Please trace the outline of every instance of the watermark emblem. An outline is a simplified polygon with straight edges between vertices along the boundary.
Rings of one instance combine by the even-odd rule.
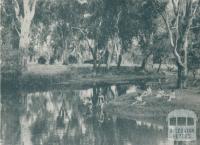
[[[175,110],[169,113],[167,118],[168,126],[168,138],[169,140],[178,141],[195,141],[196,139],[196,130],[197,116],[193,111],[189,110],[181,109],[177,109],[179,110]]]

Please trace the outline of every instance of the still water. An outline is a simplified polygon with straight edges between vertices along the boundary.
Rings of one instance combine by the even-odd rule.
[[[156,123],[152,123],[135,119],[127,119],[107,113],[103,108],[104,104],[123,94],[128,92],[127,86],[107,86],[102,87],[92,86],[94,87],[74,90],[72,89],[66,89],[46,91],[31,92],[21,91],[13,91],[2,92],[1,99],[1,125],[0,144],[3,145],[200,145],[199,136],[195,142],[170,142],[167,137],[167,122],[162,122],[162,126]]]

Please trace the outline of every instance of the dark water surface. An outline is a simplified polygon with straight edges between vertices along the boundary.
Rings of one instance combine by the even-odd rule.
[[[104,104],[118,96],[127,92],[127,86],[107,86],[105,87],[93,87],[86,89],[74,90],[70,89],[54,90],[43,92],[42,91],[29,93],[25,91],[13,91],[2,92],[1,99],[1,127],[0,144],[3,145],[177,145],[200,145],[199,141],[189,142],[184,142],[174,143],[168,140],[167,135],[167,123],[165,122],[161,125],[154,123],[150,123],[147,121],[120,118],[120,116],[115,116],[111,114],[107,114],[105,110],[102,109]]]

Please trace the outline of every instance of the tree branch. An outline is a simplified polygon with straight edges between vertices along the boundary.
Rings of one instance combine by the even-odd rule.
[[[181,2],[180,1],[182,0],[179,0],[178,3],[178,5],[176,9],[177,13],[176,11],[176,30],[175,43],[175,47],[174,45],[175,48],[173,49],[177,49],[179,37],[179,22],[180,10]],[[174,1],[175,0],[173,0],[173,1]]]
[[[166,17],[165,19],[164,15],[160,12],[159,11],[156,7],[156,11],[159,13],[163,20],[165,24],[169,35],[170,43],[173,49],[173,52],[178,64],[182,67],[184,68],[184,66],[181,60],[181,58],[177,51],[177,49],[174,43],[172,30],[171,30],[168,18],[168,16],[166,13]],[[178,27],[178,21],[177,21],[176,26],[178,28],[177,25]],[[176,36],[176,42],[178,38]],[[179,16],[178,15],[177,20],[178,20]],[[155,5],[158,5],[155,3],[154,1]],[[176,32],[178,32],[178,29],[177,30]],[[177,41],[176,44],[177,46]]]
[[[34,0],[32,5],[30,14],[31,18],[33,18],[35,13],[36,4],[37,0]]]
[[[76,29],[80,31],[84,36],[85,37],[89,47],[90,47],[89,41],[86,35],[86,34],[81,28],[77,27],[71,27],[71,29]]]
[[[122,12],[121,9],[117,15],[116,25],[117,33],[119,33],[119,29],[118,26],[120,18],[121,12]]]
[[[176,60],[177,58],[177,63],[183,68],[184,68],[184,64],[183,64],[180,56],[177,51],[177,49],[174,49],[174,53]]]
[[[175,1],[176,0],[172,0],[173,10],[174,10],[174,14],[177,15],[178,12],[177,7]],[[180,1],[181,0],[177,1],[180,2]]]
[[[19,22],[21,23],[22,17],[21,15],[20,17],[20,11],[19,4],[17,0],[14,0],[15,5],[15,9],[14,7],[15,11],[16,17]]]
[[[30,0],[23,0],[23,5],[24,11],[24,15],[29,14],[30,14],[30,7],[29,6]]]
[[[192,13],[193,18],[194,17],[196,13],[196,12],[198,9],[200,5],[200,0],[199,0],[195,7],[193,12]]]
[[[199,6],[200,2],[200,0],[198,4],[197,2],[194,8],[194,9],[193,11],[192,0],[190,0],[190,4],[189,2],[188,7],[186,13],[187,11],[186,17],[187,15],[186,20],[186,28],[185,32],[183,36],[183,40],[184,44],[183,43],[183,48],[186,48],[188,44],[187,38],[188,40],[188,35],[190,31],[193,19]]]
[[[89,42],[89,40],[86,35],[86,34],[81,28],[77,27],[71,27],[71,29],[75,29],[80,31],[84,36],[85,37],[89,48],[91,52],[93,57],[95,56],[95,53],[92,48]]]
[[[165,23],[168,31],[170,42],[172,47],[175,47],[175,44],[174,43],[172,29],[171,31],[170,26],[168,20],[168,16],[166,16],[166,20]]]
[[[19,30],[16,25],[14,21],[14,27],[19,37],[20,37],[21,33],[20,34]]]
[[[171,46],[174,47],[175,46],[174,43],[172,30],[171,30],[169,22],[167,13],[165,11],[166,17],[165,19],[165,16],[158,10],[159,4],[158,5],[159,2],[158,1],[156,2],[153,0],[154,5],[152,5],[156,8],[155,9],[157,12],[162,18],[164,22],[168,32]]]
[[[19,5],[17,0],[14,0],[15,4],[15,12],[18,17],[20,10]]]

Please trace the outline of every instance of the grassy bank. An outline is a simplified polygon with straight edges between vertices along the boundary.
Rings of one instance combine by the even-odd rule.
[[[187,109],[192,110],[197,114],[199,119],[200,119],[200,92],[199,87],[189,87],[191,88],[180,90],[182,89],[178,89],[175,91],[176,97],[174,100],[170,101],[166,100],[168,99],[160,98],[156,98],[156,92],[149,96],[144,97],[144,100],[147,104],[143,105],[134,104],[135,98],[137,95],[137,93],[125,94],[127,95],[120,96],[114,100],[105,105],[104,109],[110,114],[115,114],[122,117],[136,119],[142,119],[146,118],[147,120],[150,119],[156,118],[157,120],[161,119],[166,118],[167,114],[172,111],[176,109]]]
[[[24,88],[32,88],[30,89],[39,88],[39,89],[43,88],[54,87],[52,88],[64,86],[62,87],[77,86],[84,86],[96,84],[111,84],[124,83],[128,83],[132,82],[137,83],[145,82],[146,81],[157,80],[160,78],[164,78],[164,75],[156,73],[149,73],[142,71],[135,70],[135,66],[123,66],[119,68],[118,70],[116,66],[113,66],[107,71],[105,66],[101,67],[95,74],[93,71],[92,65],[41,65],[36,64],[32,65],[29,65],[27,71],[23,72],[21,76],[18,78],[18,82],[13,81],[9,82],[12,84],[16,84],[17,86],[21,86]],[[5,77],[1,79],[8,85],[10,84],[7,82]]]

